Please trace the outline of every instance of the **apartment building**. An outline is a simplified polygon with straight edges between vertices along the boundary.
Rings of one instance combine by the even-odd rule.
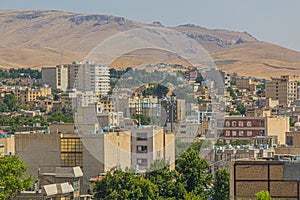
[[[236,87],[240,89],[245,89],[250,90],[250,89],[252,82],[251,78],[249,77],[239,77],[241,78],[237,78],[236,81]]]
[[[133,96],[133,97],[128,99],[129,116],[127,117],[132,116],[138,114],[142,114],[149,117],[154,118],[160,117],[161,113],[161,108],[160,103],[158,97],[150,96],[145,97],[141,96]]]
[[[10,155],[14,155],[15,153],[15,139],[14,135],[8,135],[5,133],[0,133],[0,158],[1,156]]]
[[[25,105],[30,102],[32,102],[38,100],[39,97],[46,97],[53,94],[51,94],[51,87],[45,86],[38,88],[34,87],[30,88],[16,88],[14,92],[15,97],[20,104]]]
[[[66,91],[68,87],[68,67],[64,65],[58,65],[54,67],[52,67],[42,68],[42,82],[43,86],[44,84],[48,85],[53,89],[60,89],[64,91]]]
[[[225,72],[221,71],[220,72],[220,73],[224,82],[224,87],[227,88],[231,86],[231,77],[230,73]]]
[[[110,81],[109,70],[107,66],[97,65],[90,61],[85,62],[74,62],[71,64],[58,65],[55,67],[46,68],[42,68],[42,83],[49,85],[54,89],[55,88],[65,91],[68,89],[76,89],[82,92],[92,92],[98,95],[103,95],[107,94],[110,89]]]
[[[185,110],[186,112],[185,100],[180,100],[175,98],[177,97],[173,96],[169,98],[165,98],[161,100],[161,126],[165,127],[168,130],[172,132],[174,128],[174,124],[175,122],[179,122],[185,120]]]
[[[70,89],[74,88],[82,92],[90,91],[98,95],[105,95],[109,92],[110,88],[110,81],[109,70],[107,66],[97,65],[90,61],[88,61],[84,63],[78,62],[74,62],[73,64],[69,65],[64,65],[68,67],[68,88]]]
[[[84,173],[82,192],[85,193],[89,187],[89,178],[96,176],[100,173],[108,171],[115,167],[123,169],[131,166],[130,132],[110,132],[112,133],[98,134],[85,134],[63,133],[59,134],[55,133],[47,134],[17,134],[15,137],[16,153],[20,158],[30,169],[26,172],[32,175],[36,180],[38,177],[38,172],[42,173],[54,171],[58,167],[81,167]],[[59,132],[62,130],[56,130]]]
[[[164,159],[170,164],[170,168],[174,170],[175,164],[175,139],[173,133],[165,133],[163,128],[148,126],[150,127],[140,127],[131,129],[131,165],[137,169],[143,171],[150,167],[150,165],[154,160],[159,159],[159,160]]]
[[[176,123],[174,127],[174,132],[176,136],[176,139],[180,140],[182,142],[190,142],[190,143],[195,141],[195,139],[201,135],[201,128],[202,124],[197,122],[184,121],[182,122]]]
[[[32,200],[55,199],[63,200],[72,199],[77,200],[81,199],[80,191],[82,178],[83,174],[80,167],[56,167],[55,171],[49,171],[45,173],[38,173],[38,188],[35,189],[35,191],[24,191],[18,192],[15,199],[18,200]]]
[[[224,142],[228,143],[235,140],[245,141],[249,142],[253,137],[260,136],[278,136],[278,140],[280,144],[286,144],[286,139],[285,134],[289,129],[289,117],[277,116],[253,117],[247,117],[237,116],[239,117],[234,116],[232,117],[230,116],[225,118],[225,120],[220,120],[217,122],[218,124],[217,132],[219,136]]]
[[[276,78],[272,77],[271,80],[266,82],[266,98],[271,98],[277,100],[279,100],[279,103],[284,105],[285,106],[290,106],[298,97],[298,81],[300,81],[300,79],[298,76],[294,76],[284,75],[279,78]]]

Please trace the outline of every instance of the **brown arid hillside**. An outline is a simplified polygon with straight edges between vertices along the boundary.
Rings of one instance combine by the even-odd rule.
[[[113,35],[130,29],[154,26],[163,26],[159,23],[145,24],[120,17],[105,15],[85,14],[47,10],[39,10],[35,11],[0,11],[0,68],[23,67],[30,67],[39,69],[44,66],[68,63],[77,60],[82,60],[87,56],[89,52],[101,42]],[[187,24],[169,28],[179,31],[196,40],[207,50],[216,61],[216,64],[222,69],[226,71],[235,72],[242,75],[251,75],[261,77],[267,77],[274,76],[274,73],[282,74],[283,73],[297,73],[300,62],[300,53],[267,43],[258,41],[252,36],[245,32],[240,32],[218,29],[209,29],[194,25]],[[150,50],[148,51],[136,52],[130,53],[116,60],[111,66],[118,68],[124,68],[131,66],[146,64],[150,62],[161,63],[167,55],[169,63],[174,63],[185,64],[186,62],[175,55],[164,52]]]
[[[278,77],[284,74],[295,75],[300,75],[300,53],[292,50],[268,43],[264,42],[255,41],[233,46],[221,51],[211,54],[213,56],[218,67],[229,72],[237,72],[239,75],[252,76],[263,78]]]

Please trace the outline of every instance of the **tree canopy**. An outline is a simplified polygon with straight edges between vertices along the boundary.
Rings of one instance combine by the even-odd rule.
[[[134,114],[136,115],[132,115],[131,118],[134,119],[138,120],[141,125],[149,125],[151,122],[151,118],[142,114]]]
[[[213,189],[214,193],[213,192],[212,199],[215,200],[229,200],[230,184],[230,174],[228,170],[226,169],[220,169],[216,171],[214,183]]]
[[[112,173],[108,173],[104,179],[96,182],[94,190],[96,199],[166,199],[173,200],[177,199],[194,200],[199,200],[211,198],[214,193],[213,188],[222,188],[222,194],[227,194],[227,187],[229,179],[225,179],[216,186],[212,186],[214,181],[212,175],[208,173],[209,164],[203,159],[199,158],[199,151],[202,145],[207,145],[206,143],[200,142],[196,142],[190,146],[190,148],[182,154],[176,162],[175,166],[175,170],[170,170],[169,163],[163,160],[155,160],[151,163],[149,168],[144,175],[135,175],[132,170],[123,172],[119,170]],[[215,178],[220,178],[224,176],[223,171]]]
[[[31,188],[33,184],[33,180],[31,176],[25,176],[25,172],[27,171],[28,167],[24,165],[24,163],[20,160],[18,156],[8,156],[0,158],[0,199],[12,199],[16,195],[18,191],[21,191],[25,189]]]
[[[10,112],[18,110],[19,106],[18,107],[17,101],[14,95],[15,94],[9,93],[11,94],[6,94],[3,99],[4,100],[0,101],[0,112]]]
[[[261,190],[263,191],[261,191],[257,193],[256,194],[256,199],[259,200],[272,200],[272,199],[269,192],[267,191]]]
[[[59,122],[70,123],[74,123],[74,119],[73,115],[70,115],[64,114],[60,111],[55,111],[57,112],[53,112],[50,117],[48,117],[47,121],[51,123],[54,122]]]
[[[100,181],[97,181],[95,185],[95,199],[113,200],[138,199],[157,199],[158,195],[158,189],[156,185],[149,180],[144,178],[140,176],[136,176],[131,172],[124,172],[120,170],[116,170],[116,171],[112,173],[108,173],[105,178]]]

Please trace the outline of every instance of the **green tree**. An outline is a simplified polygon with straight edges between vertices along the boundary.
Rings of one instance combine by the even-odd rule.
[[[135,176],[134,173],[128,172],[124,172],[120,170],[116,170],[116,171],[112,173],[108,173],[105,178],[99,181],[96,181],[94,190],[95,194],[95,199],[115,200],[136,199],[158,199],[158,191],[157,186],[150,181],[146,179],[141,176]]]
[[[53,100],[58,101],[59,99],[59,93],[60,95],[63,91],[60,89],[54,89],[53,91],[52,89]]]
[[[176,180],[176,172],[169,169],[169,164],[164,160],[155,160],[150,164],[150,168],[147,171],[145,177],[145,178],[149,180],[156,185],[157,185],[158,189],[158,194],[160,198],[167,199],[175,198],[176,199],[182,199],[186,191],[184,187],[184,185],[177,181]]]
[[[212,199],[215,200],[229,200],[229,195],[230,189],[229,191],[230,183],[230,174],[228,170],[227,169],[221,170],[223,169],[218,169],[220,170],[217,170],[215,175],[214,182]]]
[[[257,193],[256,194],[256,200],[272,200],[272,199],[269,192],[267,191],[261,190],[263,191],[261,191]]]
[[[192,192],[188,192],[190,193],[186,193],[184,196],[184,200],[203,200],[201,197]]]
[[[16,111],[18,108],[17,101],[14,95],[15,94],[6,94],[3,100],[3,103],[5,103],[7,107],[8,111]]]
[[[289,123],[291,127],[294,126],[297,121],[298,120],[293,119],[295,118],[289,117]]]
[[[138,120],[141,125],[149,125],[151,122],[151,118],[142,114],[136,114],[130,117],[133,119],[134,119]]]
[[[197,151],[193,149],[190,149],[184,153],[177,161],[176,166],[176,170],[179,174],[179,176],[178,180],[185,185],[187,192],[193,192],[197,195],[204,199],[208,198],[210,194],[209,193],[210,184],[212,180],[212,176],[206,172],[209,167],[209,165],[205,159],[200,159],[199,155],[199,151]]]
[[[244,115],[246,113],[246,109],[244,105],[242,104],[238,104],[237,106],[237,110],[238,110],[240,114]]]
[[[154,85],[150,85],[150,87],[146,89],[142,92],[143,96],[151,95],[154,96],[159,96],[157,97],[161,98],[166,95],[169,91],[169,88],[163,85],[159,84],[152,84]]]
[[[8,156],[0,158],[0,199],[13,199],[19,190],[20,191],[21,191],[25,189],[31,188],[33,184],[33,180],[31,176],[25,176],[25,172],[27,171],[28,167],[24,165],[24,163],[20,160],[18,156]]]
[[[204,81],[204,79],[201,74],[198,74],[198,75],[195,81],[197,83],[202,83],[200,82]]]
[[[234,90],[230,87],[226,90],[230,92],[230,96],[234,99],[236,98],[236,94]]]
[[[46,120],[51,123],[55,121],[58,122],[70,123],[74,123],[74,117],[71,115],[64,114],[60,111],[55,111],[57,112],[53,112],[49,118]]]

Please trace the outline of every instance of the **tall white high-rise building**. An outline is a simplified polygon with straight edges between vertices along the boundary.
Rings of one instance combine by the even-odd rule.
[[[72,65],[68,65],[68,74],[69,78],[68,85],[69,89],[74,88],[79,91],[84,92],[92,92],[98,95],[106,95],[110,89],[110,83],[109,68],[106,66],[100,65],[96,65],[92,62],[88,62],[82,63],[78,62],[74,62]]]

